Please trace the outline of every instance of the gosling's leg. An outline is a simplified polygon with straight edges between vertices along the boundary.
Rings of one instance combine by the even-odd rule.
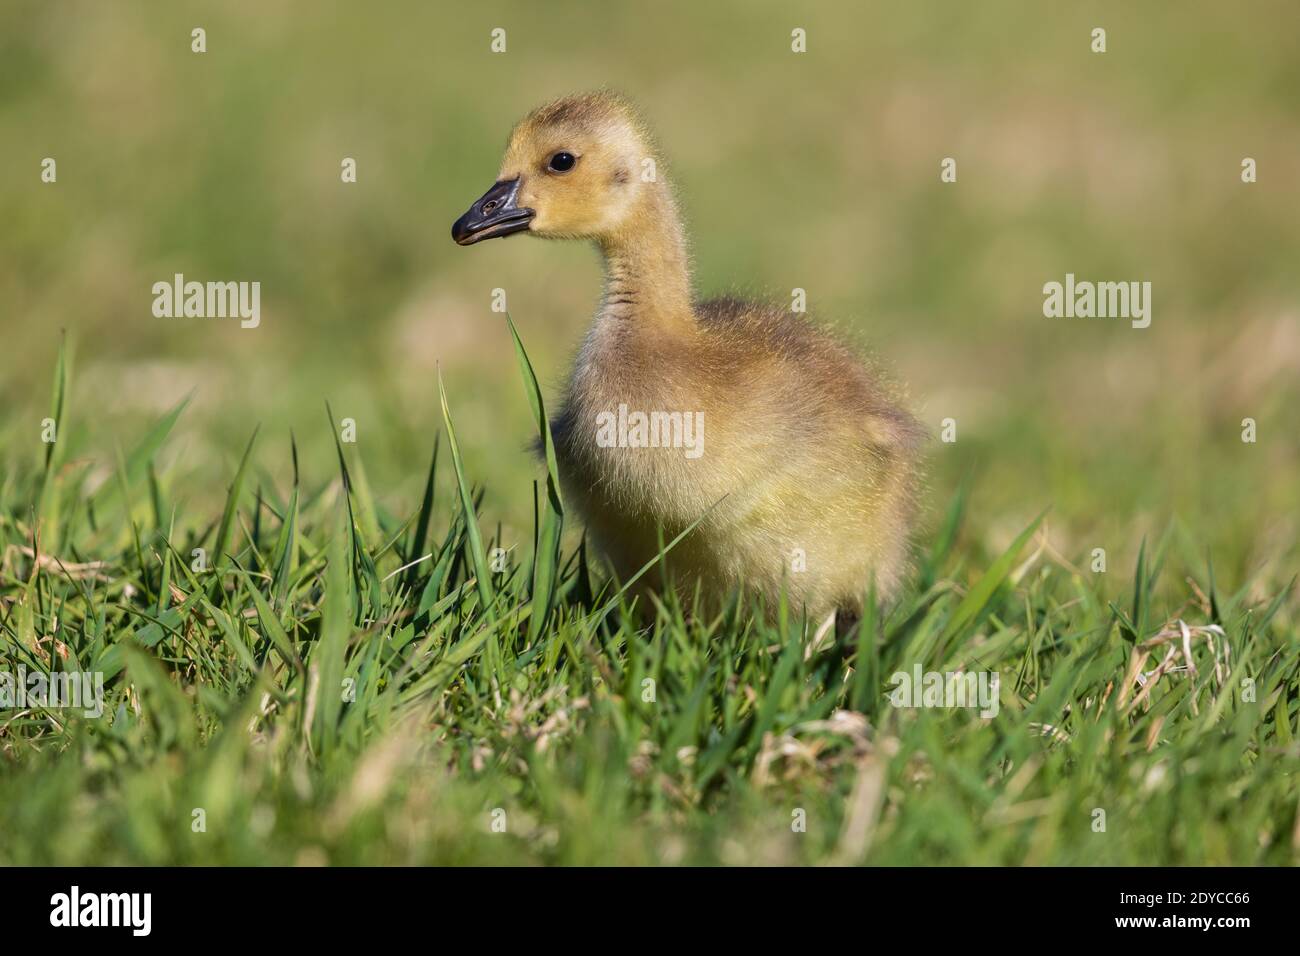
[[[861,612],[853,608],[841,608],[834,612],[836,639],[838,643],[846,643],[848,639],[861,620]]]

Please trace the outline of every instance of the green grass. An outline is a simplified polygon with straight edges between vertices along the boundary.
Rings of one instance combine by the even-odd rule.
[[[1271,581],[1217,579],[1191,533],[1178,521],[1140,548],[1134,569],[1092,573],[1090,554],[1056,555],[1039,521],[1002,549],[966,529],[968,495],[958,493],[918,546],[917,574],[903,597],[840,640],[812,647],[813,623],[785,605],[761,614],[739,595],[716,617],[665,598],[644,615],[596,567],[564,513],[540,389],[517,335],[522,395],[549,454],[531,489],[536,519],[531,541],[497,560],[501,540],[457,444],[455,392],[441,388],[444,430],[430,443],[425,491],[394,513],[370,487],[358,447],[342,443],[333,413],[278,447],[252,429],[243,457],[209,482],[227,485],[224,508],[187,505],[211,499],[158,463],[186,426],[183,402],[106,463],[85,458],[76,438],[96,428],[91,410],[80,431],[71,428],[75,377],[61,351],[51,403],[59,440],[4,448],[0,490],[0,670],[102,671],[106,684],[105,716],[36,708],[0,711],[0,864],[785,863],[1288,864],[1300,857],[1296,777],[1300,652],[1292,587]],[[889,675],[922,669],[999,672],[1002,710],[990,721],[964,709],[894,707]],[[1185,621],[1196,672],[1167,673],[1142,693],[1132,677],[1184,643],[1176,621]],[[298,474],[298,445],[337,448],[337,472]],[[1136,649],[1171,629],[1177,639],[1135,659]]]

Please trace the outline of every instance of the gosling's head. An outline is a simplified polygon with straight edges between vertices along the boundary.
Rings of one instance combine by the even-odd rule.
[[[656,177],[644,175],[654,167],[647,136],[629,105],[615,95],[601,92],[563,98],[532,111],[512,131],[496,183],[453,224],[452,236],[461,246],[525,231],[542,237],[604,239],[614,236],[627,226],[646,189]]]

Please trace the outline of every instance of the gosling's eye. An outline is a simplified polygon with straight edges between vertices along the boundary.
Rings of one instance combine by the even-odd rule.
[[[572,169],[576,163],[576,157],[568,152],[561,151],[553,155],[549,161],[548,170],[555,172],[566,172]]]

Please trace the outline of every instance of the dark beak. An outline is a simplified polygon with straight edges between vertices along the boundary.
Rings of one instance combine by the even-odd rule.
[[[531,209],[517,207],[516,201],[520,180],[516,178],[508,181],[497,182],[481,197],[452,225],[452,237],[458,244],[469,245],[488,238],[502,237],[529,229],[529,223],[536,213]]]

